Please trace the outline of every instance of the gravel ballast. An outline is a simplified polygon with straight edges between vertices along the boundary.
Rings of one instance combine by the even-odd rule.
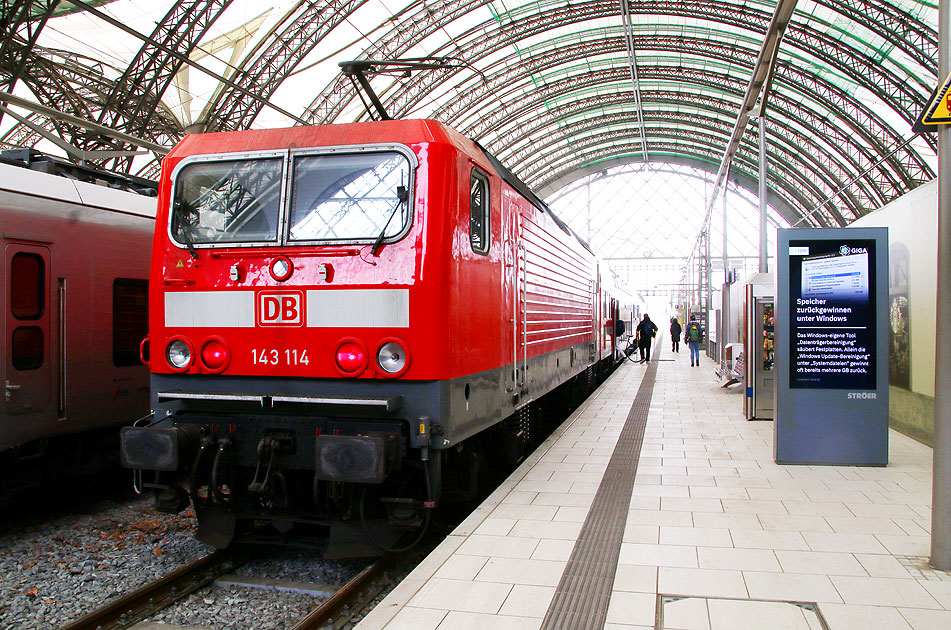
[[[120,503],[102,501],[82,509],[83,513],[48,517],[19,517],[14,525],[9,523],[0,532],[0,628],[23,630],[58,628],[116,598],[209,553],[213,548],[194,540],[195,522],[190,510],[180,515],[159,514],[153,511],[151,497],[137,497]]]

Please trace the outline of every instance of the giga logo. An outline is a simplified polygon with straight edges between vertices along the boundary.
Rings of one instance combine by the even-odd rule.
[[[873,400],[877,399],[877,392],[849,392],[846,397],[850,400]]]
[[[299,291],[284,292],[263,292],[259,294],[256,306],[256,323],[260,326],[303,326],[304,298],[303,293]]]

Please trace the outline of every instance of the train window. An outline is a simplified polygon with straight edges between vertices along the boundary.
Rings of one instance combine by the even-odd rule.
[[[12,336],[12,350],[11,355],[13,367],[18,370],[31,370],[40,368],[44,361],[44,336],[43,331],[40,327],[32,326],[22,326],[14,329]]]
[[[172,213],[172,233],[176,241],[185,245],[276,241],[280,209],[283,162],[280,157],[227,161],[203,161],[186,165],[177,176]]]
[[[474,252],[485,254],[489,251],[490,221],[490,201],[488,177],[480,171],[473,169],[470,179],[470,243]]]
[[[11,310],[14,317],[20,320],[33,320],[38,319],[42,316],[45,306],[44,300],[45,290],[45,265],[42,257],[36,254],[20,252],[13,255],[11,263]]]
[[[408,229],[410,222],[410,162],[403,154],[393,151],[342,154],[295,156],[293,166],[289,237],[293,241],[331,241],[342,242],[395,240]]]
[[[117,278],[113,284],[113,362],[116,367],[135,366],[141,365],[139,354],[139,348],[142,341],[148,334],[148,280]]]

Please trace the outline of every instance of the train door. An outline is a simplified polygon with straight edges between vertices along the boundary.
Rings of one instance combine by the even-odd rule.
[[[20,415],[42,411],[49,405],[51,385],[50,312],[50,249],[43,247],[13,243],[6,246],[5,255],[5,321],[6,349],[4,382],[5,386],[5,410],[7,415]]]

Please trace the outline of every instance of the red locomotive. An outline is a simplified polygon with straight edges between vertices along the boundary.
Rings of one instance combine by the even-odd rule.
[[[390,545],[398,533],[423,526],[439,498],[471,494],[480,465],[500,449],[516,460],[538,417],[530,412],[540,398],[565,383],[583,390],[620,358],[619,300],[602,288],[599,264],[589,248],[549,211],[543,202],[480,146],[435,120],[389,121],[187,136],[163,161],[150,284],[150,335],[144,351],[151,355],[153,424],[123,430],[122,453],[125,466],[146,471],[145,486],[155,489],[159,509],[178,510],[191,500],[199,518],[199,537],[218,546],[227,546],[242,523],[269,521],[280,533],[305,524],[330,525],[332,537],[352,521],[378,546]]]

